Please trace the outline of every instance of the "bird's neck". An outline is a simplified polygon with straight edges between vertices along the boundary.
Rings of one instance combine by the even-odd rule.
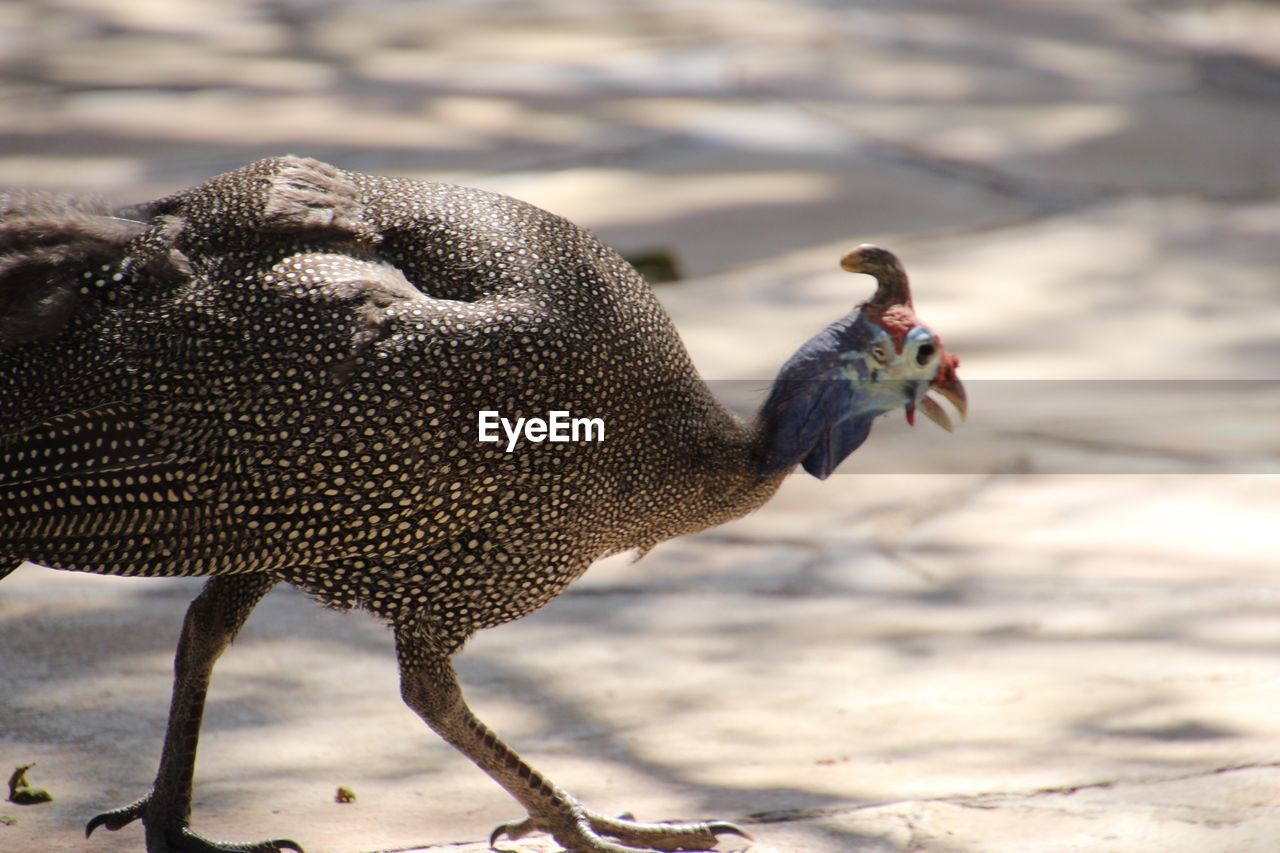
[[[745,421],[722,407],[723,416],[716,425],[716,443],[715,466],[718,471],[716,500],[720,513],[714,524],[745,515],[759,508],[772,497],[788,474],[795,468],[795,464],[781,466],[769,463],[772,444],[771,419],[764,405],[751,420]]]
[[[662,477],[663,511],[654,514],[651,503],[636,516],[646,520],[627,547],[639,547],[641,552],[666,539],[703,530],[745,515],[757,509],[773,496],[790,469],[766,472],[765,463],[768,446],[762,417],[745,422],[726,407],[703,385],[695,399],[686,401],[700,416],[686,418],[684,423],[698,425],[695,430],[680,436],[681,451],[676,464]]]

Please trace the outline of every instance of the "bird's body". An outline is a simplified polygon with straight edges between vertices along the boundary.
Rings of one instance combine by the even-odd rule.
[[[202,849],[186,827],[195,740],[209,670],[256,602],[277,581],[293,584],[332,606],[367,608],[396,629],[406,702],[524,803],[532,822],[506,828],[513,836],[536,827],[584,850],[707,849],[725,825],[693,825],[676,830],[612,822],[587,812],[528,767],[466,710],[447,660],[474,631],[519,617],[550,601],[599,557],[711,526],[759,507],[800,459],[826,473],[866,436],[861,425],[796,448],[779,438],[799,414],[784,397],[747,425],[718,403],[698,376],[672,324],[643,280],[618,255],[572,223],[507,197],[452,186],[358,175],[297,157],[261,161],[160,201],[116,211],[82,202],[14,196],[0,212],[0,576],[25,559],[51,567],[123,575],[214,575],[187,617],[164,758],[151,797],[94,820],[113,828],[143,817],[150,850]],[[604,440],[480,442],[477,417],[486,410],[514,420],[562,413],[601,421]]]
[[[76,313],[63,333],[6,354],[0,381],[0,433],[8,451],[0,481],[0,548],[7,557],[83,571],[154,576],[266,573],[341,606],[362,605],[392,620],[427,613],[458,636],[523,615],[551,599],[598,557],[708,526],[755,508],[781,479],[743,476],[756,437],[710,395],[648,286],[619,256],[577,226],[512,199],[461,187],[352,175],[302,161],[267,161],[146,209],[148,217],[180,217],[182,233],[155,234],[156,240],[180,241],[190,275],[139,274],[128,244],[110,262],[79,272]],[[604,441],[477,443],[477,414],[487,409],[512,417],[543,417],[555,410],[604,421]],[[322,228],[296,221],[320,203],[341,211]],[[16,448],[37,448],[45,454],[15,458]],[[238,206],[241,229],[224,223]],[[262,212],[275,203],[276,226]]]

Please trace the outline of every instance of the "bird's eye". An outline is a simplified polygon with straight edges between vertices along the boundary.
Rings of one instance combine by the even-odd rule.
[[[925,366],[933,356],[936,350],[935,346],[931,344],[923,344],[917,349],[915,358],[918,366]]]

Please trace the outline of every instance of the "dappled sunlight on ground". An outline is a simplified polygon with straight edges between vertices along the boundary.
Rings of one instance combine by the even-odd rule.
[[[197,3],[68,1],[0,6],[0,185],[91,191],[128,202],[154,197],[268,154],[308,154],[350,169],[462,182],[516,195],[590,227],[622,251],[669,250],[688,278],[658,289],[700,368],[732,404],[749,411],[795,346],[871,293],[871,280],[838,269],[850,244],[879,241],[904,258],[920,315],[963,357],[972,418],[953,435],[889,418],[827,483],[793,476],[770,505],[742,521],[660,546],[638,563],[611,557],[543,612],[476,637],[458,665],[478,713],[558,783],[598,810],[653,819],[733,818],[757,835],[756,851],[1272,850],[1280,827],[1273,796],[1280,779],[1280,578],[1272,549],[1280,496],[1280,68],[1273,63],[1280,8],[1260,2],[741,2]],[[519,816],[515,802],[427,730],[400,702],[391,636],[365,615],[325,612],[290,590],[266,599],[214,676],[197,778],[194,827],[218,838],[296,837],[310,853],[410,849],[478,851],[492,826]],[[146,790],[160,749],[176,631],[199,581],[134,581],[26,568],[0,583],[0,770],[35,760],[32,782],[54,793],[52,805],[1,808],[0,849],[107,852],[139,849],[138,827],[82,840],[83,821]],[[355,790],[355,804],[334,803],[338,785]]]

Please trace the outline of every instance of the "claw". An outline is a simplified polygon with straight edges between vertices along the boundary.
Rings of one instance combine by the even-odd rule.
[[[116,831],[126,826],[141,817],[149,801],[149,797],[144,797],[134,802],[121,808],[101,813],[95,816],[86,824],[84,837],[88,838],[97,827],[104,826],[110,831]]]
[[[754,842],[754,838],[748,833],[733,823],[720,821],[709,823],[707,827],[711,833],[717,836],[722,835],[732,835],[740,837],[750,842]]]
[[[274,848],[274,853],[279,853],[283,850],[291,850],[297,853],[306,853],[301,846],[295,842],[289,839],[279,839],[266,843],[272,846],[267,849],[266,853],[271,853],[271,849]]]
[[[121,821],[117,821],[114,815],[103,813],[95,816],[86,824],[85,831],[85,837],[88,838],[92,835],[93,831],[100,826],[106,826],[109,831],[116,831],[131,822],[132,818]]]
[[[496,849],[496,843],[504,836],[513,841],[524,837],[538,830],[532,818],[527,818],[520,821],[514,821],[500,825],[494,829],[489,838],[489,845],[490,849]]]

